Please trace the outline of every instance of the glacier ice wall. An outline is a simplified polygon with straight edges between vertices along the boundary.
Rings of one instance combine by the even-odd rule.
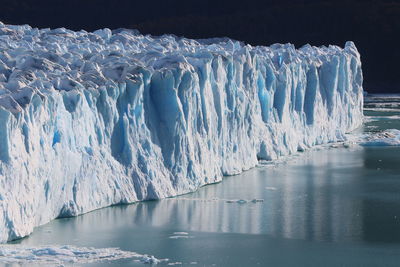
[[[347,42],[344,49],[334,46],[316,48],[308,45],[296,50],[291,44],[276,44],[269,47],[254,47],[227,39],[193,40],[167,35],[159,37],[144,36],[132,30],[71,31],[63,28],[53,30],[0,24],[0,241],[3,242],[29,235],[35,227],[58,217],[73,216],[114,204],[162,198],[190,192],[206,184],[220,181],[223,175],[237,174],[256,165],[259,159],[272,160],[315,145],[345,139],[344,134],[362,123],[362,76],[360,56],[352,42]]]

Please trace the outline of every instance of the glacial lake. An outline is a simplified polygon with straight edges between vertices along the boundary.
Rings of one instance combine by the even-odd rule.
[[[193,193],[173,198],[102,209],[74,218],[59,219],[37,228],[31,236],[15,242],[28,246],[37,246],[58,244],[101,248],[118,247],[123,250],[152,255],[159,259],[170,259],[157,265],[162,266],[396,266],[400,266],[400,147],[365,147],[354,145],[348,146],[338,145],[317,148],[294,155],[283,161],[272,164],[265,164],[236,176],[226,177],[221,183],[206,186]],[[388,129],[400,129],[400,109],[395,104],[391,106],[378,103],[400,103],[398,97],[391,100],[373,99],[366,103],[366,124],[358,132],[372,133]],[[88,264],[62,264],[66,266],[147,266],[131,259],[115,260]]]

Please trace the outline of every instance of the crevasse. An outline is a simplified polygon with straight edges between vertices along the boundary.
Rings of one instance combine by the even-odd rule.
[[[276,44],[269,47],[254,47],[227,39],[192,40],[169,35],[159,37],[145,36],[131,30],[72,31],[62,28],[53,30],[0,24],[0,241],[3,242],[29,235],[35,227],[58,217],[72,216],[115,204],[163,198],[193,191],[203,185],[220,181],[224,175],[236,174],[255,166],[260,159],[271,160],[320,144],[343,140],[346,133],[362,124],[362,75],[360,57],[354,44],[348,41],[343,49],[333,46],[319,48],[308,45],[298,49],[289,44]]]

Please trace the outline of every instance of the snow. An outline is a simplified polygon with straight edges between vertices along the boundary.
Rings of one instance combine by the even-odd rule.
[[[44,264],[53,266],[57,264],[76,264],[93,263],[101,261],[113,261],[123,259],[130,259],[147,264],[157,264],[163,261],[167,261],[164,259],[160,260],[151,255],[144,255],[133,252],[120,250],[119,248],[98,248],[86,247],[64,246],[58,246],[54,245],[50,246],[34,247],[30,247],[19,245],[0,245],[0,262],[6,264],[13,264],[40,265]]]
[[[260,160],[274,160],[320,144],[344,140],[346,133],[358,127],[362,122],[363,91],[360,55],[352,42],[347,42],[344,48],[333,46],[319,48],[308,45],[298,49],[290,44],[275,44],[269,47],[255,47],[225,38],[205,40],[193,40],[166,35],[160,37],[144,36],[133,30],[72,31],[67,29],[38,29],[27,26],[0,25],[0,243],[29,235],[35,227],[58,217],[74,216],[100,208],[116,204],[163,198],[191,192],[206,184],[219,182],[224,175],[233,175],[256,166]]]

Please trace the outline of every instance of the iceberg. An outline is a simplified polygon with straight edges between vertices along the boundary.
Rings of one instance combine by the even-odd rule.
[[[107,206],[168,197],[191,192],[206,184],[218,182],[226,175],[233,175],[256,166],[259,160],[274,160],[316,145],[344,140],[346,134],[361,125],[363,119],[362,110],[363,104],[362,73],[360,56],[353,42],[347,42],[344,48],[306,45],[298,49],[289,43],[255,47],[225,38],[194,40],[168,35],[156,37],[125,29],[103,29],[92,32],[64,29],[37,29],[27,25],[17,26],[0,24],[0,242],[5,242],[29,235],[35,227],[56,218],[74,216]]]

